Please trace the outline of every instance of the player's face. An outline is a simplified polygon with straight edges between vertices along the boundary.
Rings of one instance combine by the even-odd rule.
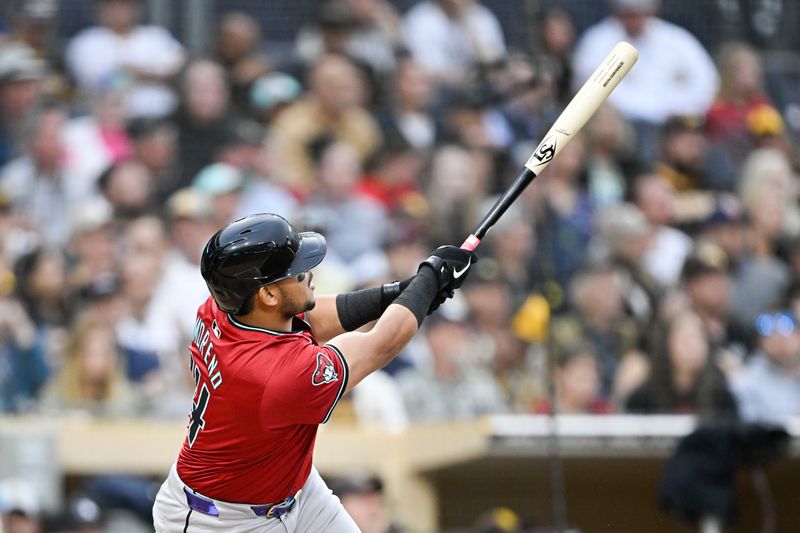
[[[312,310],[315,305],[313,274],[310,270],[276,284],[281,298],[280,307],[281,314],[286,318],[290,318],[299,314]]]

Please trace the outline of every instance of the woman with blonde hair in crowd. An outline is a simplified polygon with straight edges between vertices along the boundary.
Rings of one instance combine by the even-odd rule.
[[[46,412],[78,412],[95,416],[129,416],[137,414],[138,403],[134,392],[125,378],[124,367],[121,354],[117,346],[114,330],[110,325],[98,322],[83,322],[75,327],[69,341],[64,362],[59,372],[45,390],[42,399],[42,410]]]

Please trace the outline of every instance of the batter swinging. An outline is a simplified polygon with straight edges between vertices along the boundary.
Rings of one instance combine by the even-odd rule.
[[[190,368],[196,385],[186,438],[177,460],[159,491],[153,511],[155,530],[159,533],[226,531],[231,532],[358,532],[358,528],[312,466],[312,456],[318,425],[327,422],[338,400],[367,375],[387,364],[411,339],[425,318],[461,285],[476,258],[474,253],[451,246],[437,248],[410,279],[356,292],[315,298],[312,269],[321,262],[327,249],[323,236],[312,232],[297,233],[286,220],[276,215],[258,214],[235,221],[217,232],[205,246],[200,269],[212,295],[198,310],[191,350]],[[378,318],[376,325],[367,333],[353,331]]]

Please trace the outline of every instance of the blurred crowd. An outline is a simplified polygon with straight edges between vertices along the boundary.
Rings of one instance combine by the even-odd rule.
[[[748,42],[726,42],[709,51],[690,32],[660,17],[658,0],[610,0],[607,16],[579,34],[570,12],[555,6],[537,14],[531,49],[509,49],[496,14],[476,0],[420,0],[403,13],[386,0],[326,0],[298,33],[290,53],[269,49],[256,19],[244,11],[221,14],[208,50],[194,55],[165,28],[148,24],[140,0],[95,0],[95,24],[54,45],[57,2],[30,0],[3,22],[0,37],[0,412],[182,419],[189,412],[194,384],[187,369],[196,307],[209,296],[198,268],[203,245],[219,227],[245,214],[270,211],[326,236],[330,252],[314,276],[318,294],[343,292],[407,277],[436,245],[461,243],[517,172],[570,98],[619,39],[638,47],[640,61],[599,112],[503,217],[477,250],[480,258],[462,292],[430,318],[409,348],[385,370],[369,377],[337,411],[335,419],[400,432],[411,423],[468,419],[491,413],[685,413],[782,422],[800,413],[800,236],[798,120],[775,106],[767,89],[762,54]]]

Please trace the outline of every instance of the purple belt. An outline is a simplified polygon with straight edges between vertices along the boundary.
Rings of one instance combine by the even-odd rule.
[[[295,505],[297,501],[295,497],[289,497],[277,503],[249,507],[256,516],[270,518],[277,518],[289,512]],[[188,506],[192,509],[211,516],[218,517],[220,512],[213,501],[194,493],[186,487],[184,487]]]

